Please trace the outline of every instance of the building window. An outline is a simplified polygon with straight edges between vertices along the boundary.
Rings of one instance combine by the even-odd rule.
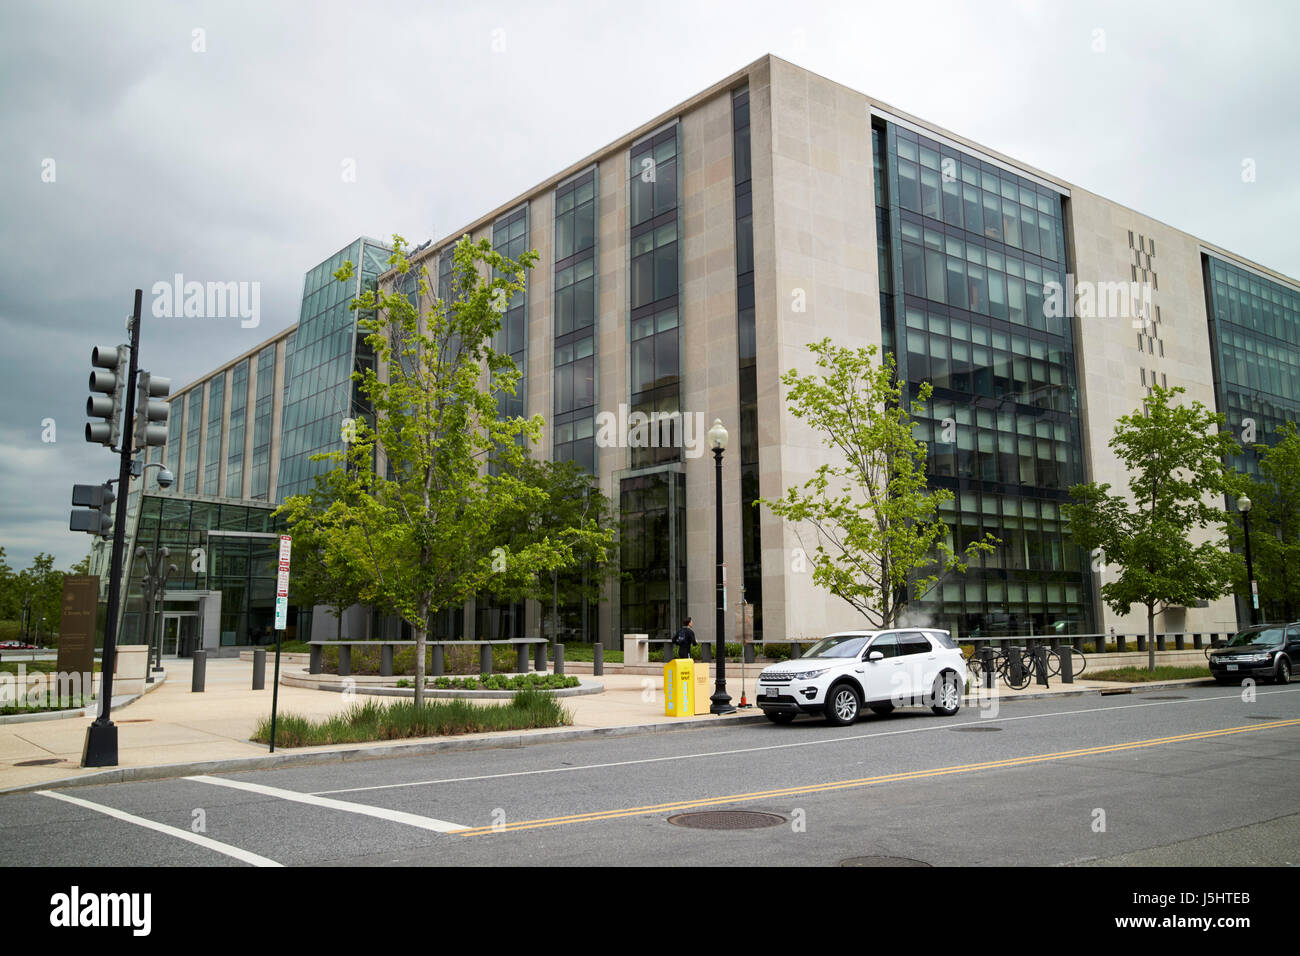
[[[221,372],[212,378],[209,385],[208,408],[204,455],[204,471],[203,494],[209,496],[219,496],[221,492],[219,481],[221,458],[222,420],[224,408],[225,372]]]

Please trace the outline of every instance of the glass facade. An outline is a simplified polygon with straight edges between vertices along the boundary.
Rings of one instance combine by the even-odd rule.
[[[261,351],[257,358],[255,377],[255,402],[253,416],[253,445],[251,463],[251,481],[250,498],[264,500],[269,498],[272,424],[274,401],[274,378],[276,346],[272,344]]]
[[[235,366],[231,374],[231,401],[225,489],[224,497],[243,498],[243,469],[246,429],[249,382],[249,362],[246,358]]]
[[[621,634],[638,633],[657,639],[670,638],[684,622],[686,614],[686,508],[685,475],[675,471],[660,471],[624,479],[620,483],[621,540],[620,549],[621,582],[620,595]]]
[[[494,337],[493,348],[498,352],[509,356],[522,374],[515,386],[515,395],[502,393],[497,396],[500,418],[525,417],[527,405],[527,289],[518,292],[511,298],[501,318],[501,327]],[[495,251],[505,257],[516,261],[528,248],[528,207],[525,205],[496,221],[493,227],[493,246]]]
[[[188,393],[184,402],[185,408],[185,425],[184,470],[181,490],[190,493],[197,493],[200,455],[201,429],[203,421],[202,410],[204,386],[200,385],[195,387]]]
[[[209,384],[207,423],[205,429],[205,444],[203,456],[204,472],[202,493],[207,496],[220,496],[219,476],[221,461],[222,422],[224,407],[224,395],[226,374],[223,372],[213,377]]]
[[[328,470],[329,463],[311,461],[313,455],[341,449],[342,421],[353,414],[355,386],[350,377],[358,361],[356,317],[350,305],[363,289],[373,288],[379,274],[387,268],[388,248],[363,237],[308,271],[305,277],[300,319],[286,366],[286,396],[284,405],[280,464],[276,499],[311,491],[315,476]],[[341,283],[332,276],[348,260],[355,265],[353,279]]]
[[[736,233],[737,307],[739,409],[738,451],[740,460],[741,496],[740,526],[742,530],[743,578],[743,597],[753,608],[753,634],[755,640],[762,641],[762,587],[760,510],[753,505],[759,496],[759,458],[758,451],[756,353],[752,196],[750,147],[749,94],[747,88],[734,92],[732,100]]]
[[[576,460],[590,473],[595,473],[594,419],[596,398],[596,172],[593,168],[555,190],[554,341],[554,402],[552,426],[553,460]]]
[[[272,518],[273,507],[199,500],[171,495],[144,494],[133,543],[152,551],[166,545],[177,570],[167,580],[168,599],[164,603],[164,612],[194,614],[200,606],[195,600],[184,600],[185,592],[220,592],[220,645],[236,646],[269,642],[273,627],[278,554],[278,535],[286,531],[282,519]],[[123,643],[143,643],[143,591],[141,579],[146,570],[144,561],[133,560],[129,568],[122,626]],[[196,572],[190,556],[196,548],[206,549],[206,571]],[[295,639],[297,617],[296,609],[291,607],[287,639]]]
[[[679,239],[678,125],[665,130],[634,145],[630,151],[630,267],[630,410],[662,423],[650,429],[649,442],[630,448],[631,467],[638,468],[681,460],[680,418],[666,417],[680,414]]]
[[[1202,263],[1211,333],[1216,394],[1229,428],[1243,445],[1243,454],[1232,460],[1232,467],[1259,476],[1258,455],[1249,444],[1272,444],[1279,427],[1286,421],[1300,421],[1300,290],[1271,280],[1214,256],[1202,255]],[[1253,422],[1255,442],[1241,441],[1242,434]]]
[[[948,574],[912,606],[960,634],[1090,633],[1095,626],[1088,556],[1071,542],[1058,509],[1073,484],[1085,481],[1073,337],[1068,317],[1049,315],[1043,306],[1045,282],[1066,283],[1062,196],[1051,188],[893,124],[880,124],[873,131],[884,338],[914,399],[923,381],[934,385],[933,395],[913,434],[927,443],[931,487],[950,489],[955,497],[944,510],[953,546],[960,550],[989,531],[1002,542],[994,553],[973,559],[966,574]]]

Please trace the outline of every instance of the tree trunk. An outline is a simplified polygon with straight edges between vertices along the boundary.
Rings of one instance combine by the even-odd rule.
[[[424,703],[425,681],[425,663],[428,615],[427,602],[421,602],[419,609],[419,618],[421,626],[414,628],[416,646],[415,650],[414,703],[417,708],[423,707]]]
[[[1154,605],[1147,605],[1148,615],[1148,659],[1149,671],[1154,672],[1156,668],[1155,649]]]

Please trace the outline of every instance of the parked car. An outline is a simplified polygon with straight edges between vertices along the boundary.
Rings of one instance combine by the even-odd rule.
[[[759,674],[755,702],[769,719],[777,724],[790,723],[799,713],[823,714],[832,725],[853,724],[865,707],[880,715],[891,713],[897,706],[928,705],[936,715],[951,716],[959,711],[966,679],[964,656],[947,631],[913,628],[875,631],[849,631],[829,635],[810,647],[804,656],[768,666]]]
[[[1228,642],[1209,651],[1207,655],[1212,676],[1221,684],[1238,683],[1244,678],[1264,679],[1280,684],[1288,684],[1300,655],[1300,622],[1295,623],[1260,625],[1247,628],[1234,635]]]
[[[36,649],[36,645],[15,640],[0,642],[0,649]]]

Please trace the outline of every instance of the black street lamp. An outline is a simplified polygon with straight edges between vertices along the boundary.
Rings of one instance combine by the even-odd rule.
[[[1248,586],[1247,598],[1249,610],[1250,623],[1253,627],[1258,624],[1258,611],[1256,589],[1256,585],[1253,574],[1250,543],[1249,514],[1254,504],[1248,497],[1242,494],[1237,501],[1237,507],[1243,518],[1244,548]]]
[[[728,433],[720,419],[715,419],[708,436],[715,460],[715,516],[716,592],[715,651],[716,669],[715,691],[711,697],[710,714],[734,713],[736,709],[726,691],[724,630],[725,626],[725,566],[723,561],[722,486],[722,461],[728,438]]]

